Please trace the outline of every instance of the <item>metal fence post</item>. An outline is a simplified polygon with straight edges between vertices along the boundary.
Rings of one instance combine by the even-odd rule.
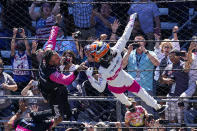
[[[117,121],[121,122],[122,120],[121,109],[121,105],[120,101],[117,100],[116,103],[116,111]]]

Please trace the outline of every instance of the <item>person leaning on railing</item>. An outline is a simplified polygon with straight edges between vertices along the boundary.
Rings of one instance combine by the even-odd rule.
[[[32,80],[31,80],[26,87],[22,90],[21,95],[24,96],[31,96],[29,97],[33,96],[38,97],[42,97],[41,93],[38,88],[38,81]],[[39,111],[49,109],[49,107],[47,101],[44,99],[45,100],[41,99],[37,99],[31,98],[33,99],[28,99],[27,101],[28,105],[35,105],[39,107]]]
[[[17,89],[18,88],[17,85],[13,79],[9,74],[5,73],[3,69],[0,69],[0,97],[6,95],[11,95],[11,92],[15,92]],[[7,99],[4,99],[0,98],[0,119],[2,120],[6,120],[12,115],[12,111],[11,104],[12,104],[11,100]],[[0,68],[4,68],[3,66],[3,62],[1,58],[0,59]],[[6,129],[6,123],[4,123]]]
[[[10,118],[8,122],[8,126],[9,130],[15,129],[17,131],[44,131],[49,130],[51,129],[53,124],[54,124],[54,119],[50,119],[51,116],[45,116],[44,118],[42,114],[38,112],[38,108],[34,107],[32,107],[30,108],[30,112],[29,114],[30,118],[22,118],[23,114],[28,108],[28,107],[24,101],[22,100],[20,101],[19,102],[19,109],[16,114],[15,114]],[[33,112],[39,114],[36,116],[36,120],[33,116]]]
[[[134,100],[132,103],[134,107],[132,110],[127,110],[127,112],[125,114],[125,123],[126,127],[137,127],[133,130],[142,131],[144,131],[142,130],[144,129],[139,127],[144,127],[146,122],[145,121],[148,116],[148,114],[146,110],[147,109],[145,109],[141,106],[140,105],[136,105],[136,103]]]

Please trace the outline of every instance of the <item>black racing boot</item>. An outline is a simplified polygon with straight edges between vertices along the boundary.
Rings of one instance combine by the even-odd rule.
[[[158,114],[162,114],[168,107],[167,105],[163,105],[160,109],[156,110],[158,113]]]

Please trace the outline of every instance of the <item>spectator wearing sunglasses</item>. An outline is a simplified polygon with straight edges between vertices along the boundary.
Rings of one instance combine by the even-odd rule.
[[[137,35],[134,40],[135,40],[138,46],[135,50],[134,45],[130,44],[128,47],[128,50],[126,54],[124,55],[123,60],[123,67],[124,69],[127,65],[128,73],[134,78],[135,78],[138,83],[152,96],[156,95],[153,87],[153,73],[149,71],[143,71],[141,70],[149,69],[153,70],[154,68],[154,66],[158,66],[160,64],[156,55],[153,51],[148,50],[145,48],[146,44],[144,36],[140,35]],[[145,104],[141,103],[142,104],[143,104],[145,109],[150,113],[153,114],[153,109]],[[134,94],[129,93],[129,95],[131,95],[132,96]],[[134,70],[136,71],[133,71]],[[150,82],[147,82],[148,81]]]
[[[156,44],[154,48],[155,49],[154,51],[157,56],[158,59],[160,63],[160,65],[156,67],[156,71],[154,73],[154,77],[156,88],[156,95],[159,96],[166,96],[169,91],[170,88],[169,85],[164,84],[160,82],[161,76],[165,68],[166,67],[170,64],[172,64],[172,63],[169,58],[169,52],[174,49],[175,49],[179,51],[180,50],[180,46],[178,40],[178,36],[177,34],[179,29],[178,26],[174,26],[172,30],[173,35],[173,39],[172,40],[168,39],[164,39],[163,42],[156,42]],[[155,36],[158,41],[160,38],[160,36],[156,35]],[[159,70],[161,71],[158,71]]]
[[[165,39],[161,44],[160,46],[161,50],[161,53],[165,54],[161,57],[160,57],[159,61],[160,59],[160,65],[158,66],[157,67],[155,72],[153,73],[155,73],[154,80],[156,80],[156,95],[159,96],[166,96],[169,91],[171,86],[167,85],[168,84],[161,83],[161,76],[165,68],[170,64],[172,64],[171,60],[170,62],[169,54],[173,47],[172,46],[172,41],[171,43],[169,39]]]

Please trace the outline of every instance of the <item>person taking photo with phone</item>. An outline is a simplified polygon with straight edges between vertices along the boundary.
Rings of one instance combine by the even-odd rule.
[[[160,64],[155,53],[152,51],[150,51],[145,48],[146,44],[145,39],[142,35],[137,35],[134,40],[136,41],[136,44],[131,44],[128,46],[128,50],[126,54],[124,55],[123,60],[123,67],[124,69],[127,65],[127,70],[130,75],[134,78],[135,78],[139,85],[143,87],[151,96],[155,96],[155,94],[153,88],[153,73],[149,71],[143,71],[143,72],[140,70],[150,69],[148,70],[153,70],[155,66],[157,66]],[[150,114],[154,114],[152,108],[143,103],[144,107]],[[132,70],[137,70],[133,72]],[[132,47],[136,47],[135,49]],[[128,95],[132,95],[131,93]],[[147,82],[148,81],[150,82]]]

